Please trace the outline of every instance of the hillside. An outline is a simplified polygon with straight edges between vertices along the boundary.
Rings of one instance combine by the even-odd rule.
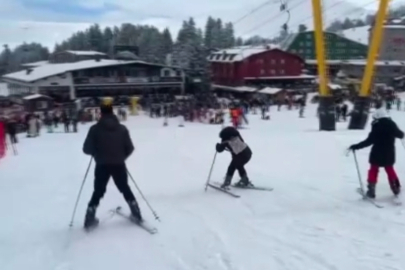
[[[368,45],[368,41],[369,31],[370,26],[362,26],[360,27],[355,27],[350,29],[344,30],[340,33],[343,36],[347,38],[358,42],[363,44]]]

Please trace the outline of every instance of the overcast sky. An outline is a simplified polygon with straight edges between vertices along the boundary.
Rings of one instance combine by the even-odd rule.
[[[173,34],[176,34],[181,25],[182,21],[191,16],[195,18],[198,25],[203,26],[208,16],[220,17],[225,21],[235,21],[256,7],[261,5],[266,0],[150,0],[146,1],[136,0],[0,0],[0,43],[13,47],[24,42],[40,42],[52,49],[55,43],[68,37],[74,32],[84,29],[92,23],[98,23],[102,26],[115,25],[125,22],[155,25],[159,28],[169,27]],[[279,12],[280,0],[273,0],[273,2],[234,26],[238,35],[248,36],[258,34],[270,37],[277,34],[281,24],[287,20],[287,15]],[[310,24],[311,18],[310,0],[288,0],[290,8],[297,6],[291,13],[290,26],[295,29],[298,23],[304,22]],[[369,4],[366,8],[375,9],[375,4],[369,5],[373,0],[348,0],[344,3],[340,0],[324,0],[326,6],[336,5],[335,9],[324,16],[329,20],[337,19],[342,14],[336,14],[336,10],[344,7],[343,12],[351,11],[357,5]],[[393,0],[399,2],[404,0]]]

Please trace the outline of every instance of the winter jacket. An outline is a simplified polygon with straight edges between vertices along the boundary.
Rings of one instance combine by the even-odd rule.
[[[83,151],[85,154],[93,156],[97,164],[123,164],[128,157],[134,152],[134,148],[128,129],[123,125],[121,125],[115,115],[103,115],[97,123],[91,127],[85,140],[83,147]]]
[[[17,131],[17,124],[14,120],[10,120],[9,122],[8,120],[6,127],[7,133],[11,135],[15,135]]]
[[[246,144],[238,131],[238,130],[233,127],[226,127],[220,132],[219,136],[221,139],[221,143],[217,143],[216,148],[217,152],[222,152],[226,149],[231,152],[232,155],[237,155],[241,153],[246,149],[250,147]]]
[[[357,150],[373,145],[369,157],[369,162],[370,164],[382,167],[391,166],[395,164],[395,139],[397,138],[401,139],[404,138],[404,133],[399,129],[394,121],[387,117],[383,117],[375,120],[372,124],[372,129],[367,138],[363,141],[359,143],[352,146],[350,149]]]

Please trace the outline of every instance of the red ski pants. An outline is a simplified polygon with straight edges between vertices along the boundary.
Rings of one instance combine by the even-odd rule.
[[[376,184],[378,180],[379,166],[375,165],[371,165],[369,170],[368,173],[368,182],[372,184]],[[390,183],[394,181],[394,180],[398,180],[398,178],[393,166],[386,166],[384,168],[388,177],[388,179]]]
[[[234,127],[237,128],[239,123],[238,122],[238,118],[236,117],[232,117],[232,122]]]

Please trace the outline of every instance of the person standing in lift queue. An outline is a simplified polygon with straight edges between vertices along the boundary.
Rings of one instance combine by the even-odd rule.
[[[128,130],[124,125],[120,124],[118,118],[114,115],[112,105],[102,105],[100,108],[101,116],[98,122],[90,128],[84,143],[83,148],[84,153],[93,157],[96,163],[95,170],[94,191],[89,202],[85,218],[84,227],[89,228],[98,224],[98,220],[96,217],[96,210],[102,197],[104,196],[109,179],[112,175],[115,184],[124,197],[128,204],[132,215],[137,221],[142,222],[142,216],[138,204],[128,184],[128,174],[125,161],[134,151],[134,147]]]

